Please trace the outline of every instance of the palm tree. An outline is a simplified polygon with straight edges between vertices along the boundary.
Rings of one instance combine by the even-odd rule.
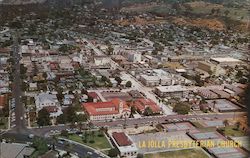
[[[238,120],[238,123],[237,121],[235,125],[237,130],[239,130],[241,125],[241,124]]]
[[[229,126],[229,121],[228,120],[224,120],[223,123],[225,127]]]
[[[217,103],[217,101],[215,99],[213,102],[213,112],[215,110],[215,106]]]
[[[68,144],[64,144],[66,145],[64,146],[68,156],[69,154],[70,156],[70,152],[72,149],[73,148],[71,143],[66,143]]]
[[[79,122],[77,125],[78,128],[81,133],[83,126],[82,122]]]
[[[87,142],[88,140],[88,135],[87,131],[85,131],[82,138],[83,142]]]
[[[53,134],[52,141],[52,150],[55,150],[55,145],[57,141],[57,137],[54,135]]]
[[[91,131],[90,136],[91,136],[91,140],[88,142],[93,143],[96,141],[94,139],[95,135],[95,131]]]

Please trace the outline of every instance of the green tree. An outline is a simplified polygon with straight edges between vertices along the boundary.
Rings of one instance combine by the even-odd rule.
[[[20,72],[21,74],[25,74],[27,72],[27,68],[22,64],[20,66]]]
[[[48,150],[47,142],[44,140],[46,139],[40,138],[35,137],[33,140],[32,145],[32,147],[34,147],[38,153],[38,155],[41,155],[47,152]]]
[[[104,82],[107,82],[108,80],[109,79],[105,76],[102,76],[101,80]]]
[[[110,44],[107,49],[108,55],[112,55],[114,50],[114,49]]]
[[[43,75],[42,75],[45,80],[47,79],[47,73],[45,72],[44,71]]]
[[[66,155],[69,156],[71,151],[73,147],[71,143],[66,143],[65,145],[65,149],[67,153]]]
[[[190,106],[188,104],[181,102],[177,103],[176,103],[173,109],[173,111],[178,113],[179,114],[188,114],[190,110]]]
[[[67,138],[69,135],[68,131],[64,130],[62,130],[61,133],[62,136]]]
[[[118,85],[120,85],[122,81],[123,80],[119,77],[115,77],[116,82],[117,80]]]
[[[112,157],[116,157],[119,153],[118,149],[114,148],[110,149],[108,152],[108,156]]]
[[[237,78],[239,79],[243,77],[243,72],[240,70],[239,70],[236,75]]]
[[[153,112],[151,108],[150,107],[146,107],[143,114],[146,116],[149,116],[153,114]]]
[[[144,155],[140,153],[139,153],[136,158],[144,158]]]
[[[38,112],[37,124],[40,126],[46,126],[51,124],[50,121],[50,115],[48,111],[44,108],[42,109]]]
[[[241,123],[239,121],[235,123],[236,129],[239,130],[241,125]]]
[[[225,10],[224,12],[225,16],[228,16],[230,12],[229,10]]]
[[[58,140],[55,134],[54,136],[53,134],[52,139],[52,150],[55,150],[55,144],[56,144]]]
[[[132,82],[131,81],[127,81],[125,86],[128,87],[132,87]]]
[[[56,119],[57,123],[59,124],[63,124],[67,123],[67,119],[64,114],[59,115]]]
[[[229,126],[229,121],[228,120],[224,120],[223,123],[225,127]]]

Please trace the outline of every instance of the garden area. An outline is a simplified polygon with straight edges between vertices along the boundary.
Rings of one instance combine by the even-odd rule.
[[[245,136],[246,135],[244,131],[239,128],[238,128],[235,126],[229,126],[219,129],[225,136],[231,136],[238,137]]]

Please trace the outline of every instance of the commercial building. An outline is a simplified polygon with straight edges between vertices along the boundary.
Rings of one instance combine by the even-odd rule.
[[[162,86],[156,87],[155,92],[159,97],[170,97],[183,98],[187,96],[189,92],[189,90],[184,87],[180,85],[176,85],[172,86]]]
[[[160,84],[160,77],[156,76],[141,75],[140,78],[141,82],[145,85],[151,87],[155,86],[159,86]]]
[[[111,59],[111,58],[107,56],[95,56],[94,59],[94,63],[96,66],[100,66],[110,64],[111,62],[110,63]]]
[[[141,53],[133,52],[129,53],[128,54],[128,61],[131,62],[137,63],[135,62],[141,62]]]
[[[84,110],[87,114],[90,120],[110,120],[120,118],[128,118],[131,112],[130,108],[127,106],[126,102],[123,101],[119,99],[114,99],[108,102],[87,103],[85,103],[82,105]]]
[[[198,62],[198,66],[197,68],[206,72],[210,74],[211,75],[213,74],[217,76],[220,75],[224,74],[227,72],[219,65],[215,65],[215,64],[203,61],[199,61],[201,62]]]
[[[211,58],[210,61],[216,64],[219,64],[221,66],[231,66],[242,65],[243,63],[242,61],[231,57],[221,57],[219,58]]]

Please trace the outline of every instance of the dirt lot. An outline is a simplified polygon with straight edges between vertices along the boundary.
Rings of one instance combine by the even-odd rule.
[[[157,19],[155,20],[151,19],[153,20],[148,20],[143,18],[137,17],[133,18],[135,19],[130,20],[126,19],[122,20],[117,20],[113,23],[118,24],[123,26],[134,25],[141,25],[156,24],[165,23],[166,21],[162,19]]]
[[[182,17],[184,18],[174,18],[173,22],[178,25],[187,25],[191,26],[204,27],[214,30],[223,30],[225,29],[225,25],[220,21],[216,19],[204,19],[206,18],[202,19],[198,18],[199,19],[190,19],[186,18]]]

